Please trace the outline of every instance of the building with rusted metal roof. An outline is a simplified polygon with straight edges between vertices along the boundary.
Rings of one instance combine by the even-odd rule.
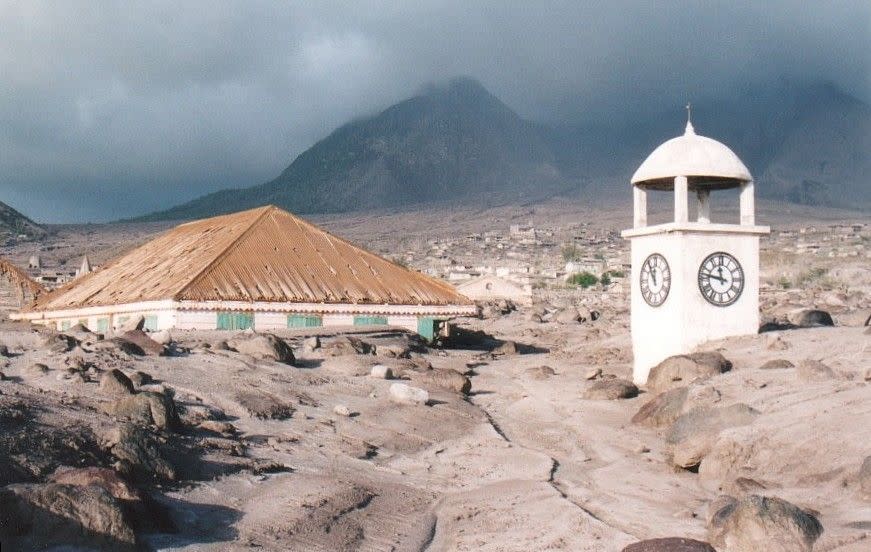
[[[29,307],[12,316],[62,330],[81,322],[96,332],[120,327],[133,317],[144,316],[146,330],[179,329],[241,329],[272,330],[280,328],[343,325],[391,325],[404,327],[430,337],[439,320],[476,313],[476,306],[449,284],[405,268],[358,247],[275,206],[265,207],[186,223],[176,227],[98,269],[36,299]]]

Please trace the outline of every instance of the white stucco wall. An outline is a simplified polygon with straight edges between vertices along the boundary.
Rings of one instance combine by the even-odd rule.
[[[766,230],[755,233],[725,230],[714,232],[666,231],[631,237],[631,327],[634,359],[633,378],[639,384],[645,383],[651,368],[669,356],[688,353],[704,342],[725,337],[758,333],[759,323],[759,237]],[[746,279],[742,294],[736,302],[725,307],[712,305],[706,301],[699,290],[698,279],[699,266],[708,255],[721,251],[731,254],[740,262]],[[658,307],[652,307],[645,302],[640,291],[640,269],[645,259],[654,252],[664,256],[669,264],[672,276],[670,293],[664,303]]]

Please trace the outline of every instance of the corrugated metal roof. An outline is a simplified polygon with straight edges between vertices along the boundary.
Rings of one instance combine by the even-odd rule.
[[[102,268],[40,298],[30,307],[31,311],[54,310],[168,299],[202,301],[248,301],[417,305],[470,305],[470,301],[448,284],[399,266],[347,242],[277,207],[267,206],[256,209],[182,224],[126,254]]]

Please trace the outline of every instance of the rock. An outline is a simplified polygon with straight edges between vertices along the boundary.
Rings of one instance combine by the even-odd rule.
[[[400,383],[393,383],[390,388],[390,397],[393,402],[406,405],[425,405],[429,400],[429,394],[425,390]]]
[[[259,359],[271,360],[287,364],[293,364],[295,360],[292,350],[283,340],[271,334],[253,334],[249,337],[228,341],[228,345],[240,353]]]
[[[796,375],[799,380],[805,382],[827,381],[835,378],[836,376],[832,369],[823,363],[819,361],[811,359],[806,359],[798,363],[796,370]]]
[[[135,423],[149,425],[153,424],[159,428],[173,431],[179,427],[180,423],[173,399],[165,394],[147,391],[143,391],[137,394],[118,399],[106,407],[107,413],[114,416],[128,418]]]
[[[547,366],[538,366],[525,369],[525,373],[529,375],[531,379],[538,380],[544,380],[549,378],[555,375],[555,371],[551,367]]]
[[[755,495],[750,495],[744,498],[723,501],[725,504],[713,513],[708,524],[708,539],[721,552],[787,552],[812,551],[814,543],[823,532],[823,527],[814,515],[782,499]]]
[[[198,428],[225,436],[233,436],[237,431],[234,425],[226,421],[206,420],[198,424]]]
[[[782,359],[775,359],[765,362],[759,369],[783,369],[794,368],[794,364],[788,360]]]
[[[132,523],[128,520],[121,503],[101,486],[82,486],[48,483],[44,484],[15,484],[0,489],[0,537],[4,550],[8,547],[12,550],[39,550],[52,547],[84,547],[107,550],[136,550],[137,543]]]
[[[861,492],[867,495],[871,495],[871,454],[864,459],[864,460],[858,474],[859,485]]]
[[[153,340],[148,334],[141,330],[131,330],[126,332],[115,338],[129,342],[140,348],[146,356],[162,356],[166,355],[167,351],[165,346]]]
[[[562,324],[575,324],[581,322],[582,318],[576,307],[567,307],[554,314],[552,318],[553,321]]]
[[[91,348],[96,351],[119,351],[131,356],[145,356],[145,351],[134,342],[118,337],[104,340],[91,344]]]
[[[53,334],[44,339],[42,347],[53,353],[64,353],[69,351],[78,346],[80,342],[72,336],[65,334]]]
[[[374,352],[379,356],[391,358],[408,358],[410,355],[411,349],[408,343],[393,342],[389,343],[379,343]]]
[[[104,373],[100,380],[100,388],[102,392],[114,396],[121,396],[132,395],[134,392],[134,387],[132,382],[124,373],[117,369],[113,369]]]
[[[227,416],[221,409],[212,406],[200,404],[184,404],[176,406],[179,411],[179,416],[182,423],[189,426],[198,426],[202,421],[209,420],[218,420],[223,419]]]
[[[802,309],[788,313],[787,318],[790,323],[800,327],[809,327],[834,326],[834,322],[830,314],[826,311],[814,309]]]
[[[590,370],[585,373],[584,378],[587,380],[593,380],[602,375],[602,369],[600,368],[595,368]]]
[[[131,317],[117,328],[120,333],[137,330],[143,330],[145,323],[145,317],[141,315]]]
[[[413,378],[414,383],[426,386],[432,386],[462,394],[468,394],[471,389],[471,382],[469,378],[451,369],[434,369],[415,374]]]
[[[651,391],[659,393],[675,387],[686,385],[693,382],[705,380],[711,377],[731,370],[733,364],[718,352],[699,352],[686,355],[680,355],[669,357],[650,370],[647,382],[647,386]]]
[[[672,423],[682,414],[689,392],[688,387],[680,387],[663,392],[657,395],[652,399],[644,404],[632,418],[631,423],[651,427],[663,427]]]
[[[0,344],[0,356],[9,358],[8,357],[12,356],[7,346],[2,344]]]
[[[519,350],[517,344],[513,341],[504,341],[491,351],[493,355],[503,355],[507,356],[519,354]]]
[[[716,552],[716,550],[708,543],[692,539],[675,537],[668,537],[666,538],[660,538],[644,540],[627,546],[623,548],[622,552]]]
[[[40,363],[34,363],[29,365],[26,371],[26,374],[31,377],[39,377],[49,372],[49,368],[47,365]]]
[[[770,340],[766,346],[767,350],[778,351],[782,351],[786,350],[790,348],[790,344],[786,341],[780,336],[776,336],[775,338]]]
[[[333,409],[334,414],[345,417],[350,417],[352,414],[350,409],[345,405],[335,405]]]
[[[717,407],[713,408],[697,407],[678,417],[671,426],[666,436],[666,442],[672,445],[672,463],[676,466],[689,469],[698,466],[702,460],[711,450],[720,432],[727,428],[747,425],[753,422],[758,415],[757,411],[742,403],[738,403],[727,407]]]
[[[330,357],[363,354],[372,354],[372,345],[352,336],[341,336],[326,343],[322,343],[321,348],[324,354]]]
[[[296,410],[293,405],[269,393],[253,390],[248,391],[241,391],[236,394],[235,399],[240,405],[250,416],[260,419],[272,419],[281,420],[291,418]]]
[[[153,383],[153,379],[152,376],[145,372],[137,370],[128,375],[130,381],[135,385],[133,386],[139,387]]]
[[[161,450],[153,434],[132,424],[122,424],[109,431],[104,440],[104,446],[119,461],[122,471],[138,481],[146,482],[156,480],[175,481],[177,477],[176,467],[167,459]]]
[[[0,381],[5,381],[8,379],[5,373],[1,371],[0,372]]]
[[[602,400],[610,400],[632,398],[638,395],[639,390],[635,384],[627,380],[616,378],[610,379],[600,380],[593,383],[583,394],[583,398],[587,399]]]
[[[89,486],[94,485],[102,488],[115,498],[122,500],[139,500],[139,494],[113,470],[107,468],[93,467],[64,469],[57,471],[48,478],[49,482],[68,485],[83,486]]]
[[[165,346],[169,346],[172,342],[172,336],[170,330],[162,330],[157,332],[150,334],[150,339],[159,344]]]
[[[321,342],[319,336],[312,336],[304,339],[302,343],[302,347],[304,352],[312,352],[316,350],[321,348]]]
[[[391,368],[380,364],[372,366],[370,373],[370,377],[381,379],[393,379],[393,373]]]

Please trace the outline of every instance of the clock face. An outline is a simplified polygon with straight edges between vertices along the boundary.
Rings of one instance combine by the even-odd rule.
[[[711,304],[724,307],[733,304],[739,298],[743,290],[745,281],[743,270],[737,259],[728,253],[717,252],[708,256],[701,264],[698,274],[698,283],[700,291],[705,299]]]
[[[671,275],[669,266],[666,260],[662,255],[654,253],[647,258],[642,265],[640,273],[640,287],[642,296],[649,305],[655,307],[662,305],[668,296],[671,284]]]

